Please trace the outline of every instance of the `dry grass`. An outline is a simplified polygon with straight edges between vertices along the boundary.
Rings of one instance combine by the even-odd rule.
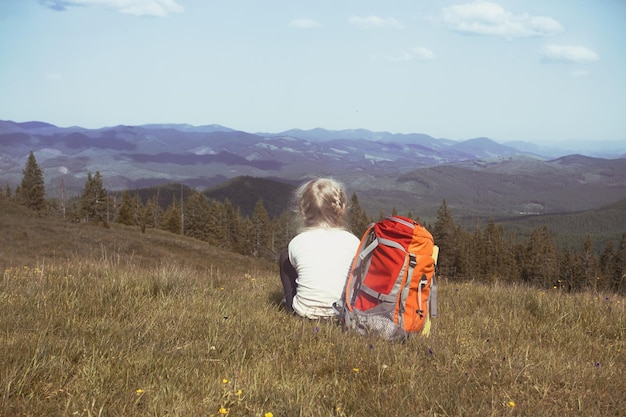
[[[109,229],[67,224],[0,209],[0,273],[0,414],[8,416],[183,416],[378,416],[543,415],[618,416],[626,411],[626,313],[624,300],[611,295],[541,292],[530,288],[445,282],[440,286],[440,312],[429,338],[414,338],[401,344],[344,333],[334,324],[290,317],[279,307],[280,287],[275,266],[215,249],[202,242],[158,232],[141,233],[135,229],[116,227]]]

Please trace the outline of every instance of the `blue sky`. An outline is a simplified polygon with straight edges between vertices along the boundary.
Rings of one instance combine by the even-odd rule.
[[[278,132],[293,128],[364,129],[402,133],[425,133],[435,137],[459,140],[485,136],[501,142],[517,140],[546,144],[586,141],[626,141],[626,2],[619,0],[498,0],[491,1],[397,0],[387,2],[367,0],[266,1],[250,0],[0,0],[0,120],[26,121],[39,120],[59,125],[93,128],[123,124],[168,123],[217,124],[250,132]]]

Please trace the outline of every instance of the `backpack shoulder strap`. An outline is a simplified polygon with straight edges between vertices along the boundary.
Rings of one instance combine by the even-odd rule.
[[[375,224],[373,223],[368,226],[361,239],[360,243],[352,262],[344,289],[343,300],[342,299],[343,305],[348,311],[352,311],[352,304],[351,300],[356,277],[359,275],[358,270],[366,256],[372,252],[377,244],[377,240],[375,239],[366,247],[367,244],[370,239],[370,236],[373,232]]]

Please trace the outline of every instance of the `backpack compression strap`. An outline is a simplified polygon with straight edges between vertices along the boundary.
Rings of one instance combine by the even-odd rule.
[[[406,253],[406,249],[402,245],[395,241],[379,237],[375,237],[377,238],[359,254],[358,260],[355,266],[359,267],[361,263],[366,260],[373,251],[379,244],[398,249]],[[384,294],[374,290],[369,287],[362,282],[361,282],[359,286],[355,291],[360,291],[380,301],[387,302],[395,302],[398,296],[394,294]],[[412,271],[412,265],[411,267],[411,273]]]

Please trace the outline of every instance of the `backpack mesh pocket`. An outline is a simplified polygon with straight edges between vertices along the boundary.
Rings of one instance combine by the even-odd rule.
[[[401,327],[394,323],[393,312],[385,313],[372,314],[358,313],[355,314],[354,326],[360,334],[377,334],[389,340],[392,340],[406,337],[406,332]]]

